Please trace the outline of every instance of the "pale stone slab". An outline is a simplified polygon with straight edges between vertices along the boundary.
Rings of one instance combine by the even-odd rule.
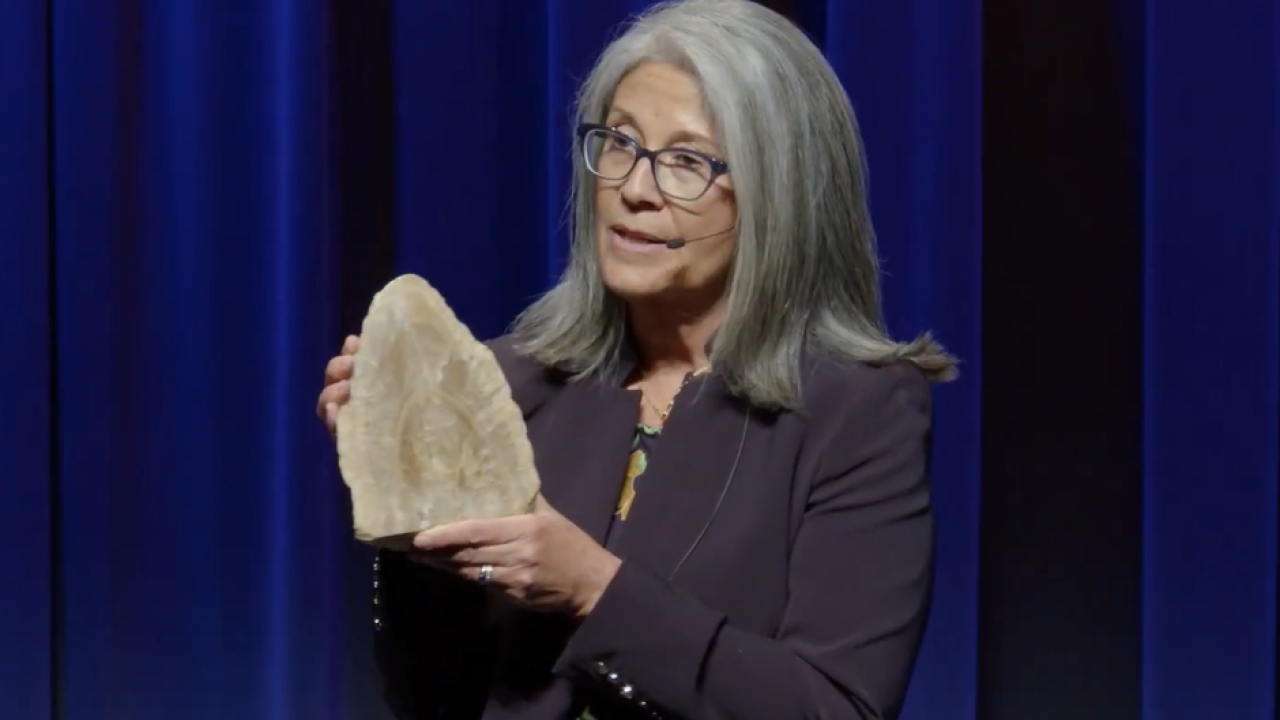
[[[359,540],[381,547],[409,549],[413,535],[425,528],[466,519],[507,516],[529,512],[540,486],[522,415],[494,355],[456,317],[439,293],[421,277],[409,274],[394,279],[375,295],[362,326],[360,348],[355,357],[350,399],[337,416],[337,445],[341,474],[352,496],[355,535]]]

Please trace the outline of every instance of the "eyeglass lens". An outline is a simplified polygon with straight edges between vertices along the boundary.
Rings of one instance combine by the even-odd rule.
[[[713,178],[713,167],[704,157],[674,148],[669,148],[657,152],[654,163],[655,181],[663,194],[680,199],[695,199],[705,192]],[[585,136],[583,151],[588,168],[592,173],[606,180],[620,180],[626,177],[637,164],[638,144],[623,134],[602,130],[592,130]]]

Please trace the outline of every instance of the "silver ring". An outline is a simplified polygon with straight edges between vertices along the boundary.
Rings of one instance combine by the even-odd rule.
[[[486,564],[480,567],[478,582],[481,586],[487,585],[491,580],[494,569],[493,565],[489,564]]]

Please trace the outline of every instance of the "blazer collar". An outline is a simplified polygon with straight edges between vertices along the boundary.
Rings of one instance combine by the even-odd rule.
[[[625,528],[619,554],[637,559],[662,576],[671,576],[693,550],[705,525],[709,523],[735,471],[753,422],[748,403],[733,396],[721,378],[712,373],[693,379],[682,391],[645,472]],[[545,419],[530,425],[531,439],[539,449],[537,462],[545,496],[551,505],[602,544],[614,514],[627,468],[640,408],[640,395],[606,379],[594,378],[564,385],[555,400],[544,408]]]

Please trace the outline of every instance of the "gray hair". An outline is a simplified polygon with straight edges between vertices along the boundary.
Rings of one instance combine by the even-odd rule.
[[[788,19],[749,0],[685,0],[657,4],[639,16],[606,48],[580,90],[575,111],[579,122],[601,122],[616,87],[628,72],[646,60],[674,64],[699,78],[706,105],[730,167],[738,208],[738,236],[727,294],[725,318],[715,335],[709,360],[734,393],[759,407],[800,409],[800,362],[806,350],[878,365],[904,360],[916,364],[932,381],[947,381],[956,376],[956,362],[927,333],[906,344],[888,339],[881,313],[877,251],[867,205],[864,160],[856,118],[846,92],[818,48]],[[522,313],[513,326],[518,352],[576,378],[617,373],[627,339],[625,304],[605,288],[598,267],[593,177],[578,160],[571,194],[572,242],[569,263],[559,283]]]

